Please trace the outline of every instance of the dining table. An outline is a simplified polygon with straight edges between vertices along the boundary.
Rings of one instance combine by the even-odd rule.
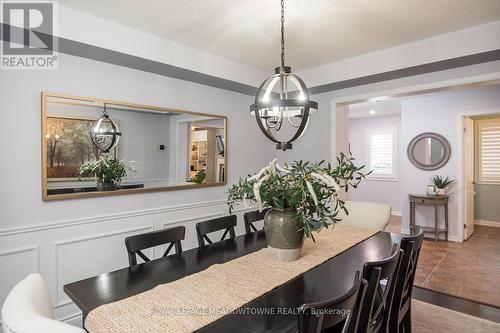
[[[244,305],[245,311],[234,311],[201,328],[198,332],[297,332],[297,311],[301,304],[322,301],[340,296],[352,286],[356,272],[361,271],[365,262],[379,260],[389,256],[394,243],[399,243],[403,235],[385,232],[379,232],[341,253]],[[83,324],[88,313],[102,305],[118,301],[150,290],[161,284],[165,284],[202,271],[215,264],[224,263],[267,247],[264,231],[258,231],[204,246],[187,250],[178,255],[173,255],[153,260],[65,285],[63,290],[75,304],[81,309]],[[273,311],[262,311],[262,309],[276,309]]]

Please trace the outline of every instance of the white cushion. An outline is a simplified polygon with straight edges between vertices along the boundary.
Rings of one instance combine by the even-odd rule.
[[[85,331],[74,326],[53,320],[53,307],[47,287],[41,275],[39,274],[30,274],[13,288],[8,295],[2,309],[2,326],[5,333],[70,333],[85,333]]]
[[[342,219],[338,224],[345,224],[383,231],[390,222],[391,212],[391,206],[384,204],[370,202],[356,201],[346,201],[345,206],[348,211],[348,216],[343,211],[339,212],[338,217]]]

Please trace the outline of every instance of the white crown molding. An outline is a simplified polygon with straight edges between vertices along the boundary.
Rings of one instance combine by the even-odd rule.
[[[86,218],[66,220],[50,223],[42,223],[18,227],[6,228],[0,229],[0,237],[4,237],[19,234],[28,233],[47,230],[67,227],[79,225],[89,224],[107,221],[119,220],[124,218],[137,217],[171,212],[190,209],[211,207],[221,205],[226,203],[226,199],[221,199],[217,200],[171,206],[160,208],[141,210],[131,211],[115,214],[111,214]]]

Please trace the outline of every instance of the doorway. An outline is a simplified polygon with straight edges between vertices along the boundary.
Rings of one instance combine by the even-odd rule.
[[[357,164],[365,164],[377,171],[357,188],[349,190],[349,200],[381,202],[392,206],[395,213],[403,212],[401,217],[393,214],[387,232],[408,233],[408,193],[424,193],[432,175],[448,176],[455,181],[447,193],[450,198],[450,242],[425,240],[422,249],[415,279],[416,286],[500,307],[500,280],[496,279],[500,272],[497,262],[500,258],[500,227],[492,227],[494,221],[482,221],[487,214],[479,208],[489,205],[489,214],[500,207],[497,203],[500,194],[492,194],[493,189],[500,189],[500,178],[498,184],[491,184],[494,177],[500,175],[500,143],[500,124],[493,124],[493,118],[500,119],[500,85],[469,87],[458,90],[447,90],[382,99],[377,103],[373,97],[360,103],[346,103],[335,111],[345,113],[336,119],[336,126],[343,126],[342,130],[336,133],[336,151],[354,152]],[[436,170],[427,171],[416,168],[408,159],[407,148],[413,137],[426,132],[439,133],[449,141],[451,148],[451,155],[448,163]],[[417,224],[425,224],[434,220],[433,212],[421,207],[417,217]],[[482,182],[478,177],[481,163],[483,171]],[[488,176],[490,184],[481,184]],[[485,186],[487,190],[482,192],[479,186]],[[485,149],[479,150],[478,145],[482,145]],[[488,199],[496,204],[488,203]],[[442,216],[438,220],[444,222]]]
[[[486,226],[500,227],[500,208],[498,204],[498,199],[500,196],[500,114],[488,114],[484,115],[463,116],[463,164],[464,168],[463,177],[463,181],[465,185],[463,190],[464,204],[464,240],[469,239],[474,234],[476,224]]]

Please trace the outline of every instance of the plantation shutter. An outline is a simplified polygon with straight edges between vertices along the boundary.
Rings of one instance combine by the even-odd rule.
[[[478,176],[478,182],[500,183],[500,119],[496,119],[492,120],[479,120],[477,129],[478,129]]]
[[[396,178],[395,172],[396,170],[395,161],[395,133],[394,129],[380,129],[369,131],[367,138],[368,164],[369,170],[373,170],[371,175],[371,177]]]

